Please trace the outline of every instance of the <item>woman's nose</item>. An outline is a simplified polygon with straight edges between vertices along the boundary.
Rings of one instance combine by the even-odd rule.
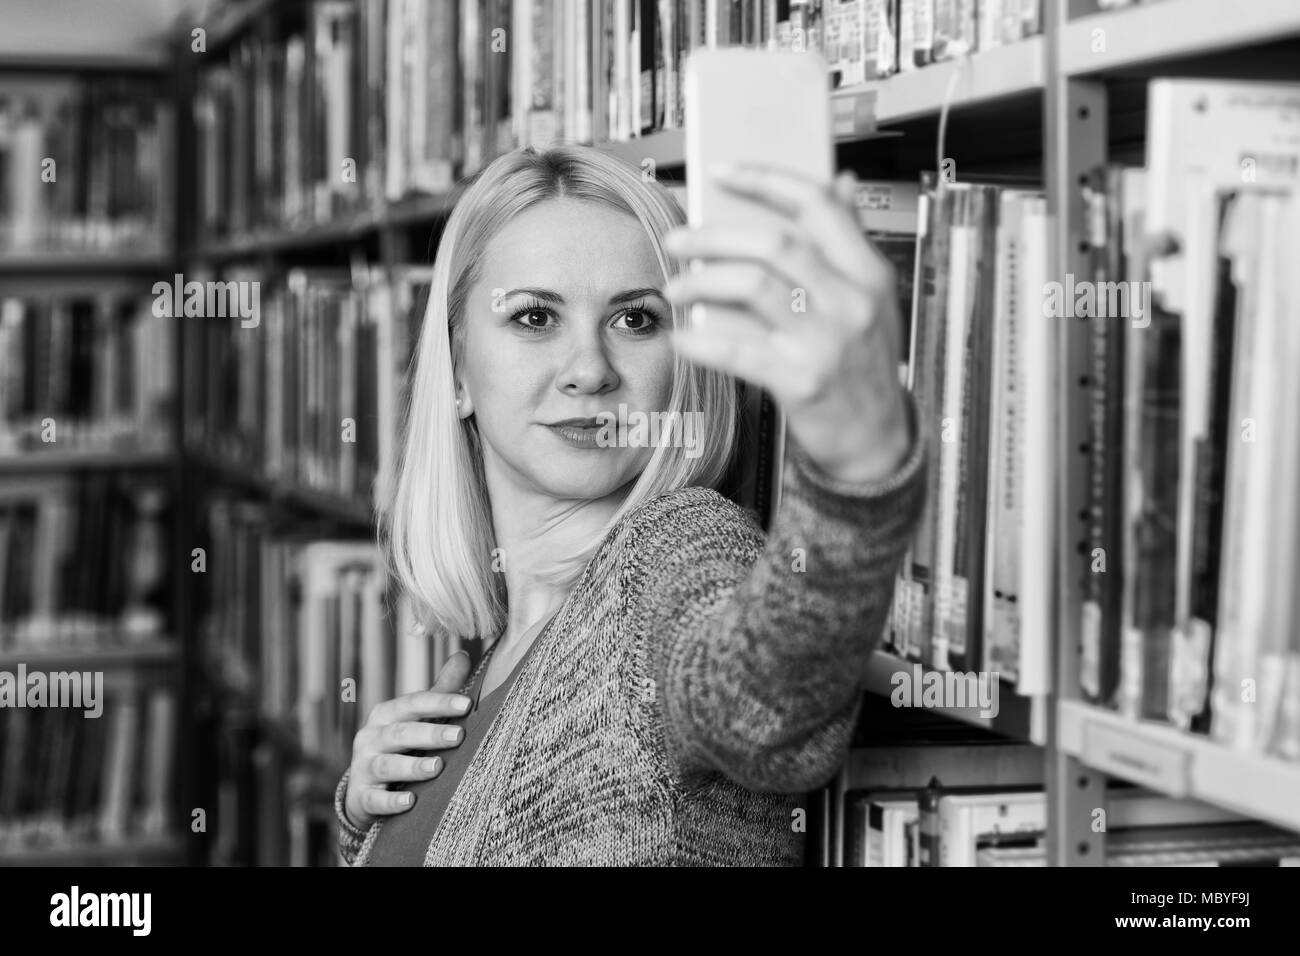
[[[584,337],[582,341],[576,342],[562,369],[557,383],[560,390],[568,394],[600,394],[618,388],[619,378],[610,361],[603,344],[599,339],[588,339]]]

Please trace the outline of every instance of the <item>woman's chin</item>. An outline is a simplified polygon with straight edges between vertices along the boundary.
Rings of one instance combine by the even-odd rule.
[[[609,448],[592,453],[562,454],[551,456],[541,474],[534,471],[535,484],[551,497],[567,500],[597,500],[613,494],[637,478],[644,467],[644,463],[625,460],[617,460]]]

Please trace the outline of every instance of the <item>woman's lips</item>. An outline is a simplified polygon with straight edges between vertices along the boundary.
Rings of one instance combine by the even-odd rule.
[[[595,418],[568,419],[546,426],[556,435],[572,446],[583,448],[598,448],[603,446],[598,443],[598,437],[605,426]]]

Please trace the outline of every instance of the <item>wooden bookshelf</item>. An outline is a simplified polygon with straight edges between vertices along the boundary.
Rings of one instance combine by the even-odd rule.
[[[265,231],[203,245],[194,251],[193,257],[202,263],[253,257],[285,251],[354,242],[387,230],[435,221],[448,215],[452,207],[452,192],[433,195],[417,196],[385,204],[380,210],[362,212],[333,221],[314,224],[303,228],[269,232]]]
[[[0,477],[13,475],[86,470],[147,470],[171,467],[175,461],[174,456],[164,452],[69,451],[71,452],[37,450],[22,456],[0,456]]]
[[[334,521],[341,524],[368,527],[373,523],[374,512],[371,504],[362,500],[346,498],[329,492],[304,487],[224,463],[209,455],[193,451],[186,454],[187,463],[196,467],[215,483],[236,487],[253,496],[271,503],[284,505],[312,516]]]
[[[166,275],[170,268],[170,261],[160,256],[131,254],[121,252],[62,251],[7,254],[0,254],[0,277],[21,276],[57,276],[69,273],[112,274],[127,272]]]
[[[0,867],[19,867],[30,866],[53,867],[154,865],[173,865],[181,863],[185,852],[184,843],[178,838],[161,837],[107,844],[103,843],[62,844],[46,847],[38,846],[9,850],[0,849]]]
[[[365,213],[343,219],[311,225],[300,229],[271,232],[260,232],[202,247],[196,251],[195,258],[201,261],[227,260],[298,249],[356,241],[383,228],[384,217]]]
[[[107,623],[97,630],[105,642],[5,646],[0,655],[0,668],[103,670],[106,688],[165,690],[172,695],[177,723],[164,799],[176,825],[170,833],[109,843],[60,840],[0,846],[0,866],[94,866],[184,864],[191,843],[179,833],[180,814],[198,803],[189,790],[188,755],[194,748],[189,735],[187,649],[180,634],[126,635]],[[142,88],[164,108],[171,100],[164,84],[174,66],[170,49],[155,42],[157,24],[142,25],[138,6],[128,5],[101,30],[70,29],[71,3],[52,0],[37,14],[22,17],[0,44],[0,75],[23,74],[23,81],[75,81],[88,88],[126,78],[145,81]],[[138,238],[112,247],[73,247],[0,252],[0,294],[19,297],[95,298],[110,294],[147,302],[154,282],[177,272],[170,209],[177,199],[171,191],[159,191],[149,212],[156,218]],[[28,489],[44,478],[94,472],[148,472],[173,507],[182,499],[177,440],[180,419],[171,412],[160,423],[166,434],[149,433],[147,442],[118,441],[100,446],[36,445],[0,457],[0,484],[12,481]],[[138,166],[150,156],[154,175],[176,163],[173,141],[158,124],[152,141],[138,136],[137,143],[151,142],[159,153],[131,152]],[[156,531],[157,562],[174,569],[179,549],[177,507]],[[172,572],[158,607],[171,621],[183,623],[185,615],[180,575]],[[108,560],[131,559],[131,531],[103,544]],[[73,182],[106,159],[99,152],[87,151],[75,159]],[[180,353],[159,354],[161,361],[176,362]],[[149,179],[142,173],[142,181],[168,183],[166,177]],[[69,159],[58,153],[61,175]]]
[[[180,659],[180,646],[175,640],[153,637],[135,644],[124,642],[120,645],[92,646],[86,648],[60,647],[7,648],[0,653],[0,669],[12,669],[21,663],[30,668],[51,669],[103,669],[177,664]]]

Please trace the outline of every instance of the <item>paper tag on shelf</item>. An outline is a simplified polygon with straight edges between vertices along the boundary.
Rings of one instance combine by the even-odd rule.
[[[1190,768],[1191,754],[1187,751],[1138,737],[1136,727],[1131,731],[1098,721],[1084,720],[1081,758],[1089,766],[1178,798],[1187,797],[1190,787]]]
[[[876,94],[874,88],[835,95],[831,97],[832,115],[832,132],[834,136],[866,135],[876,130],[875,110]]]

